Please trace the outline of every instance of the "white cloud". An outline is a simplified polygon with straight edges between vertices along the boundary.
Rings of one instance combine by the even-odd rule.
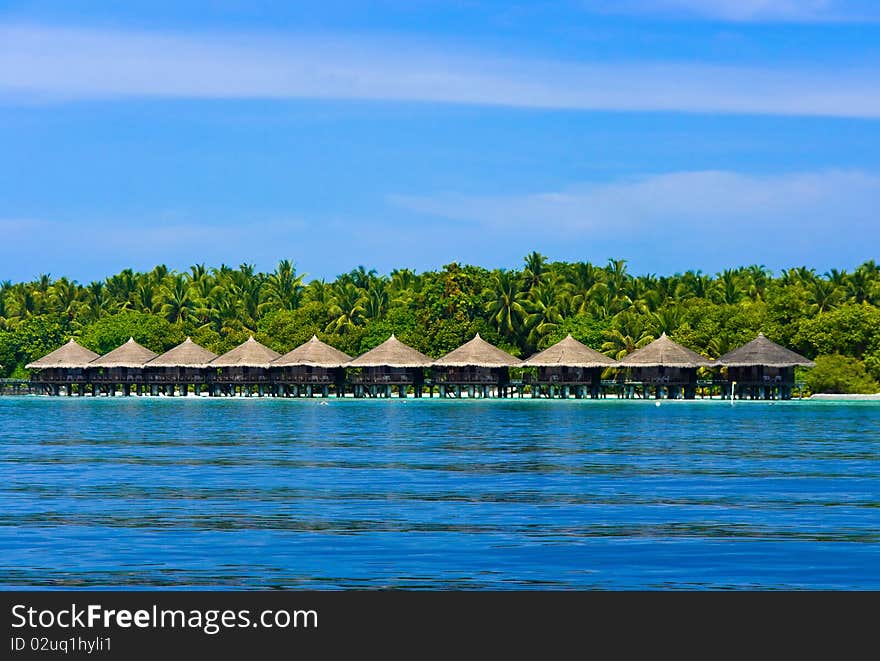
[[[261,262],[268,266],[285,256],[283,247],[292,243],[291,238],[300,235],[308,229],[308,223],[299,220],[257,221],[224,224],[194,220],[163,221],[158,213],[153,219],[100,218],[87,221],[54,218],[0,219],[0,277],[28,278],[35,276],[34,269],[50,270],[55,274],[79,278],[95,276],[99,273],[116,272],[123,268],[149,269],[159,262],[183,266],[204,261],[214,266],[223,262],[234,265],[244,262]],[[12,271],[11,275],[3,276],[2,270]]]
[[[80,222],[73,219],[0,219],[0,279],[28,279],[44,270],[82,280],[103,277],[127,267],[144,270],[162,262],[176,269],[203,262],[209,265],[251,263],[269,270],[282,258],[293,258],[301,272],[328,279],[361,263],[385,272],[398,267],[434,268],[453,261],[490,266],[519,266],[524,255],[535,249],[555,259],[603,261],[609,257],[628,258],[633,272],[669,273],[695,268],[713,272],[728,266],[761,263],[776,269],[805,264],[816,269],[849,268],[875,257],[880,235],[877,211],[880,194],[880,174],[857,171],[829,171],[760,176],[719,170],[662,174],[518,195],[470,196],[455,194],[432,196],[399,195],[389,198],[389,208],[374,218],[365,217],[263,220],[247,218],[207,221],[179,213],[171,220],[107,218]]]
[[[593,10],[610,13],[645,14],[672,17],[690,17],[735,22],[848,22],[877,20],[880,15],[874,0],[620,0],[614,3],[600,2],[596,0],[586,0],[585,6]]]
[[[590,184],[564,190],[517,195],[476,197],[453,194],[434,196],[392,196],[390,203],[418,214],[471,222],[468,234],[537,241],[560,255],[590,249],[602,256],[641,254],[645,268],[677,270],[696,264],[736,264],[758,262],[777,266],[804,263],[826,267],[870,258],[880,238],[877,211],[880,194],[880,175],[856,171],[828,171],[762,176],[720,171],[699,171],[655,175],[608,183]]]
[[[0,99],[8,102],[145,97],[196,98],[319,98],[428,102],[556,109],[777,114],[880,118],[880,83],[870,62],[864,63],[864,69],[792,69],[648,62],[578,63],[509,58],[400,41],[323,37],[223,34],[189,35],[95,30],[0,24]]]

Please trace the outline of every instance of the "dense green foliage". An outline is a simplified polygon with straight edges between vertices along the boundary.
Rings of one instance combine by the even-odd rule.
[[[854,358],[836,355],[818,356],[816,360],[816,366],[806,374],[805,379],[807,386],[811,392],[832,393],[873,393],[880,392],[880,384],[867,373],[864,363]]]
[[[394,332],[403,341],[432,356],[440,356],[471,338],[475,333],[519,356],[526,356],[570,334],[584,342],[618,359],[666,332],[674,339],[712,358],[753,339],[758,332],[809,357],[842,356],[851,359],[846,369],[863,370],[869,382],[880,378],[880,268],[871,260],[851,272],[833,270],[823,275],[801,266],[775,275],[759,265],[733,269],[712,276],[693,271],[669,276],[631,276],[624,260],[612,260],[607,264],[549,262],[543,255],[531,253],[520,270],[494,270],[451,264],[438,271],[418,273],[402,268],[384,277],[360,267],[329,282],[305,279],[289,261],[282,261],[272,273],[259,273],[251,265],[210,269],[198,264],[182,274],[160,266],[145,274],[126,270],[103,281],[82,285],[64,278],[54,280],[47,274],[30,283],[0,282],[0,376],[24,375],[23,365],[61,344],[71,335],[101,354],[132,337],[155,351],[165,350],[189,335],[195,341],[221,354],[252,334],[278,351],[287,351],[315,335],[354,356],[374,347]]]

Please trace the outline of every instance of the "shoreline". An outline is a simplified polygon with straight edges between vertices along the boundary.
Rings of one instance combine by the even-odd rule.
[[[880,402],[880,393],[870,394],[827,394],[820,393],[811,395],[808,399],[815,401],[876,401]]]

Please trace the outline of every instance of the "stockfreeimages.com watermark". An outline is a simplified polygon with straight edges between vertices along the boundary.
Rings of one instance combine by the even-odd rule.
[[[101,629],[105,630],[137,628],[142,629],[196,629],[207,635],[215,635],[226,629],[262,628],[267,629],[318,629],[318,614],[316,610],[263,610],[255,613],[248,609],[165,609],[154,605],[148,609],[109,609],[97,604],[82,606],[73,603],[70,607],[37,609],[23,604],[17,604],[12,607],[12,629],[28,628],[34,630],[57,627],[63,629]]]

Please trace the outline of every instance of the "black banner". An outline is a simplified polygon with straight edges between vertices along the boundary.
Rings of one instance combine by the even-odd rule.
[[[712,653],[733,648],[747,649],[752,640],[764,647],[773,640],[787,649],[811,636],[845,632],[835,645],[838,652],[868,631],[869,610],[859,610],[851,594],[732,594],[479,592],[70,592],[1,592],[5,640],[0,658],[207,658],[286,658],[306,652],[326,655],[351,650],[420,654],[430,651],[472,650],[474,644],[496,651],[540,650],[543,656],[562,656],[566,650],[612,646],[622,652],[636,649],[679,650],[707,639],[714,641]]]

